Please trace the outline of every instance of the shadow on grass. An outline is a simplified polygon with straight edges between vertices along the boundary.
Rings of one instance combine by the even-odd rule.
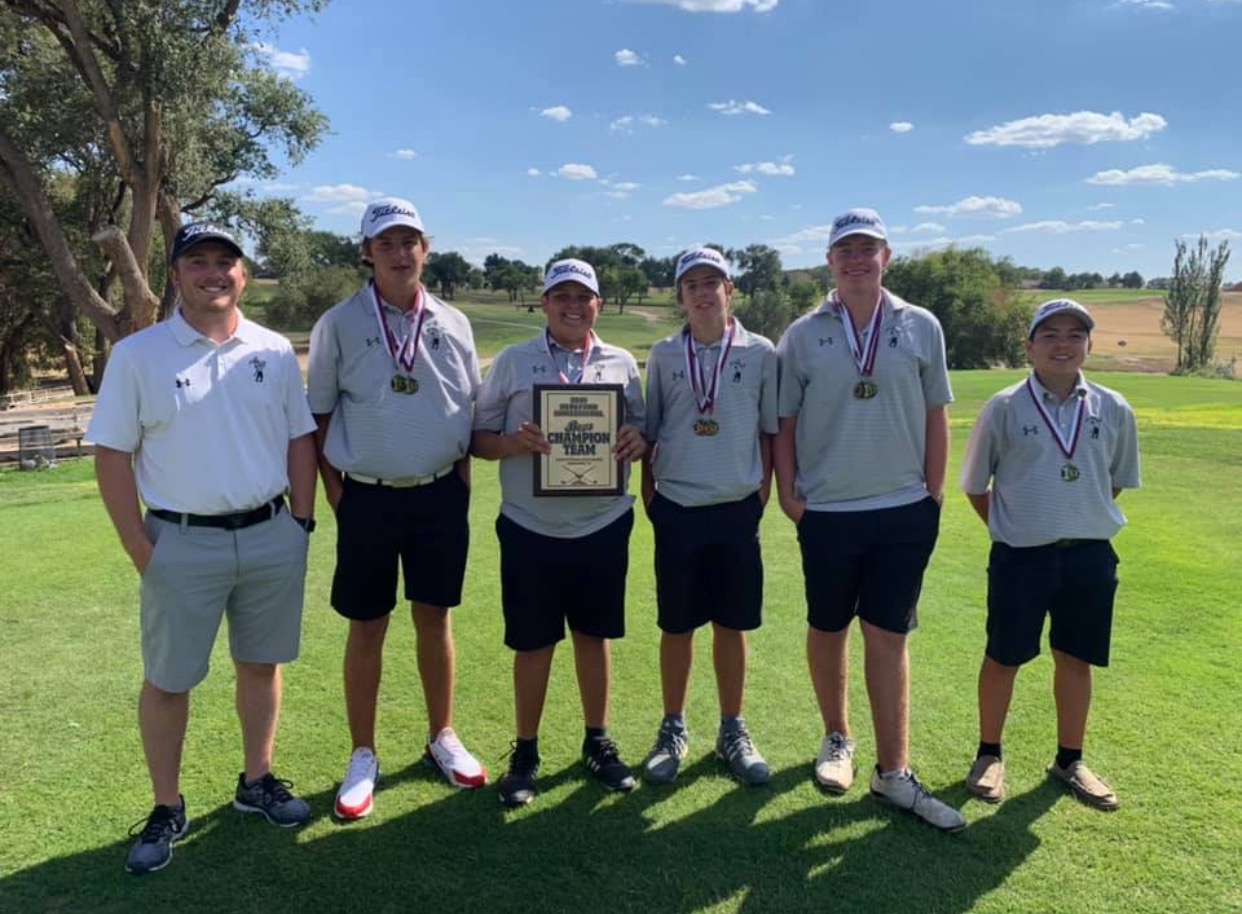
[[[704,783],[696,790],[720,795],[704,807],[681,801],[677,795],[708,779],[720,780],[717,764],[706,758],[690,765],[675,788],[642,787],[629,796],[607,796],[574,765],[540,778],[541,796],[530,808],[509,813],[499,805],[494,786],[479,792],[452,792],[393,819],[339,826],[320,819],[304,832],[272,829],[255,816],[240,816],[227,804],[197,817],[167,870],[138,879],[121,871],[128,840],[51,861],[0,879],[0,909],[7,911],[322,911],[585,911],[690,911],[721,904],[752,914],[763,911],[964,912],[1004,882],[1040,845],[1031,826],[1065,793],[1049,782],[1011,799],[959,835],[944,835],[867,797],[864,780],[848,798],[826,798],[812,791],[805,766],[778,772],[766,789]],[[430,777],[417,764],[381,781],[390,790],[406,781]],[[334,799],[331,791],[306,797],[326,817]],[[956,806],[967,800],[961,784],[941,794]]]

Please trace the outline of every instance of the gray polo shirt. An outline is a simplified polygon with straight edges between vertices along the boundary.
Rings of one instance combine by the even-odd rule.
[[[1033,377],[998,392],[985,405],[972,430],[961,474],[961,486],[968,494],[982,494],[992,487],[988,526],[992,540],[1016,547],[1040,546],[1061,539],[1111,539],[1127,522],[1112,494],[1112,489],[1137,488],[1140,484],[1137,431],[1133,410],[1119,393],[1080,378],[1076,392],[1062,404]],[[1082,429],[1072,456],[1067,459],[1032,398],[1032,392],[1045,403],[1048,413],[1069,439],[1076,405],[1083,402]],[[1077,479],[1072,472],[1065,469],[1068,463],[1077,471]]]
[[[680,505],[694,507],[741,500],[760,489],[763,472],[759,434],[775,435],[778,430],[777,405],[777,359],[774,345],[762,335],[750,333],[735,317],[733,341],[721,372],[710,417],[716,422],[717,433],[711,436],[695,434],[695,423],[703,417],[688,375],[686,347],[688,329],[654,344],[647,361],[647,439],[655,448],[652,466],[659,493]],[[725,339],[709,346],[693,345],[709,385]]]
[[[471,408],[480,383],[479,365],[470,323],[461,312],[424,291],[425,316],[421,328],[417,353],[412,373],[399,368],[385,345],[374,310],[370,282],[354,296],[335,305],[317,321],[312,332],[308,373],[308,394],[312,413],[333,414],[324,448],[327,459],[339,470],[388,479],[424,476],[441,471],[468,453],[472,419]],[[394,391],[393,379],[397,375],[417,380],[416,393]],[[385,302],[383,306],[391,328],[403,327],[404,313]]]
[[[514,434],[524,422],[533,420],[533,384],[557,383],[559,370],[573,378],[581,361],[581,352],[571,353],[551,343],[555,365],[550,361],[544,332],[532,340],[505,348],[497,355],[480,389],[475,411],[474,429],[503,434]],[[541,535],[564,538],[585,536],[605,527],[629,510],[634,499],[629,494],[601,497],[533,497],[533,457],[522,455],[500,460],[500,477],[502,492],[501,513],[521,526]],[[625,350],[603,342],[596,335],[581,383],[624,384],[626,407],[625,423],[644,429],[645,417],[639,370],[634,357]],[[629,465],[623,469],[623,479],[628,487]]]
[[[879,343],[872,378],[878,390],[872,399],[857,399],[852,392],[860,377],[840,317],[827,299],[820,307],[789,325],[778,346],[780,370],[779,417],[796,419],[797,488],[810,510],[839,511],[870,510],[914,503],[927,496],[924,473],[927,410],[952,402],[942,330],[934,314],[885,291]]]

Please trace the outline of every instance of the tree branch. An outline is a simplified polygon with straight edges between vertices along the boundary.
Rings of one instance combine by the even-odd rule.
[[[92,236],[92,240],[101,247],[111,260],[118,274],[133,323],[136,327],[146,327],[153,323],[160,304],[159,300],[151,291],[137,260],[124,235],[114,226],[108,226]]]

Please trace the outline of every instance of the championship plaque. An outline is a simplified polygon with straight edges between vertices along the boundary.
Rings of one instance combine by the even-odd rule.
[[[533,388],[533,420],[542,430],[552,447],[552,454],[534,454],[534,496],[605,496],[622,494],[624,481],[623,469],[612,452],[625,412],[624,386],[617,384],[536,384]]]

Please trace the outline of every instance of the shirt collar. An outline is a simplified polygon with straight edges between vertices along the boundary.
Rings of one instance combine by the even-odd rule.
[[[1059,400],[1053,393],[1045,388],[1038,379],[1034,372],[1031,372],[1029,377],[1033,388],[1042,401],[1058,406],[1073,401],[1073,397],[1068,398],[1064,401]],[[1074,394],[1078,397],[1086,397],[1088,389],[1083,375],[1080,370],[1074,389]]]
[[[181,306],[178,305],[172,316],[167,322],[176,341],[181,345],[187,347],[200,340],[208,341],[213,347],[223,344],[217,344],[191,325],[184,317]],[[227,342],[235,340],[242,342],[248,341],[255,325],[246,318],[239,307],[236,311],[237,317],[237,323],[232,334]]]
[[[890,314],[894,314],[908,307],[908,303],[885,288],[882,288],[882,298],[887,300],[887,306]],[[817,315],[827,314],[839,317],[833,303],[836,290],[834,288],[813,313]]]

